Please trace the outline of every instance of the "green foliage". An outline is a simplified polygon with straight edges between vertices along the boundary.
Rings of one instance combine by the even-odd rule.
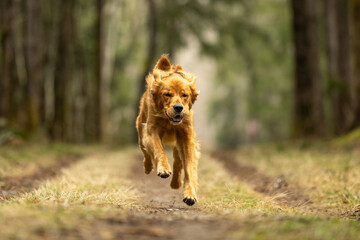
[[[222,96],[213,102],[212,115],[221,114],[223,119],[216,119],[218,126],[218,143],[230,147],[236,147],[241,141],[235,141],[233,135],[244,141],[250,141],[244,130],[249,121],[256,121],[260,127],[257,140],[281,139],[286,138],[289,134],[292,99],[292,85],[291,76],[292,70],[290,30],[290,14],[286,1],[253,1],[250,3],[240,2],[232,7],[232,11],[223,15],[224,26],[218,29],[218,41],[214,44],[204,44],[204,52],[212,55],[224,57],[218,59],[217,87],[227,88]],[[242,107],[235,109],[233,105]],[[228,144],[223,139],[229,139]]]

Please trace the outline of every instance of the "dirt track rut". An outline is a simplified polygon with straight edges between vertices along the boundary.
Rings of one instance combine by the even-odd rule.
[[[280,205],[293,208],[300,208],[318,215],[349,217],[353,215],[353,212],[343,212],[337,208],[325,207],[320,206],[313,201],[311,199],[306,193],[306,189],[293,182],[289,182],[285,176],[271,177],[259,171],[254,167],[238,160],[235,154],[231,152],[221,151],[223,152],[216,152],[212,154],[214,158],[221,162],[227,171],[233,175],[239,180],[246,183],[252,187],[255,191],[267,196],[273,196],[275,201]]]

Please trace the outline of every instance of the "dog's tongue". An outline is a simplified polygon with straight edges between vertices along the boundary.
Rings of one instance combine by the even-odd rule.
[[[180,121],[181,119],[181,117],[180,116],[176,116],[175,118],[174,116],[174,121]]]

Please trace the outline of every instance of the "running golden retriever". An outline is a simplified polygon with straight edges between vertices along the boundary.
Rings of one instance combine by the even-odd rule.
[[[170,176],[172,172],[163,148],[163,144],[170,144],[173,148],[173,155],[174,159],[173,168],[173,175],[170,186],[177,190],[182,184],[181,174],[184,167],[184,190],[183,201],[188,205],[193,205],[197,200],[196,194],[197,186],[197,168],[199,156],[199,149],[193,125],[193,112],[192,107],[199,94],[196,88],[195,83],[196,79],[195,75],[185,72],[180,65],[172,65],[165,54],[158,61],[153,71],[146,77],[147,89],[143,95],[140,102],[140,111],[136,123],[139,139],[139,144],[144,156],[144,163],[145,173],[149,174],[155,166],[158,175],[162,178],[166,178]]]

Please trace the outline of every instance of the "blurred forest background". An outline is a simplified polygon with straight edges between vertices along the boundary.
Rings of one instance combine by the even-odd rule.
[[[203,144],[232,148],[244,143],[283,140],[293,138],[331,138],[351,132],[360,126],[360,0],[251,0],[90,0],[0,0],[0,144],[10,141],[15,136],[27,139],[45,139],[70,142],[107,142],[124,144],[136,142],[135,122],[140,94],[144,91],[145,77],[162,53],[169,53],[172,60],[198,76],[197,84],[201,94],[195,108],[195,120],[200,140]]]

